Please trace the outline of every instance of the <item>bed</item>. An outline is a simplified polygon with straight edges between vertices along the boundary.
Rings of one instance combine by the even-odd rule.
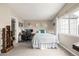
[[[46,48],[57,48],[57,45],[59,42],[56,35],[48,33],[37,33],[33,38],[32,43],[32,47],[35,48],[45,49]]]

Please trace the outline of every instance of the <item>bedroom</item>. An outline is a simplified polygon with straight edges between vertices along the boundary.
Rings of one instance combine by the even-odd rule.
[[[79,52],[74,50],[75,49],[69,48],[73,46],[67,44],[77,43],[76,42],[78,41],[78,37],[74,36],[69,36],[67,31],[68,27],[67,29],[68,26],[62,26],[66,28],[60,28],[62,27],[58,25],[62,25],[61,21],[57,21],[63,18],[62,16],[63,16],[67,15],[72,14],[78,10],[79,10],[78,8],[79,4],[78,3],[74,4],[76,3],[19,3],[21,4],[13,3],[15,4],[9,3],[5,3],[7,4],[0,4],[0,11],[1,15],[0,17],[2,20],[2,22],[0,22],[1,25],[0,25],[1,29],[7,27],[5,26],[10,25],[11,27],[13,37],[11,38],[15,39],[13,41],[13,45],[14,47],[10,50],[11,51],[4,54],[2,52],[0,55],[13,55],[11,56],[16,55],[34,55],[33,53],[35,53],[35,55],[47,55],[47,56],[50,55],[61,56],[59,55],[63,56],[62,55],[68,56],[73,55],[79,55]],[[30,36],[32,35],[32,41],[29,41],[33,43],[29,43],[26,39],[26,35],[24,34],[26,30],[27,30],[30,29],[32,30],[32,32]],[[3,43],[1,39],[0,50],[4,47],[1,47],[1,46]],[[72,31],[72,34],[76,32],[74,32],[73,31],[75,31],[75,29],[73,30]],[[73,43],[70,39],[72,39],[73,37]],[[77,39],[77,41],[74,41],[74,39]],[[53,39],[56,39],[56,42],[54,43],[55,40]],[[64,32],[64,34],[60,34],[63,32]],[[22,34],[23,40],[21,37]],[[36,49],[31,49],[33,48],[31,47],[35,48]],[[21,41],[25,40],[24,41],[24,42]],[[37,44],[35,45],[32,44]],[[26,52],[25,54],[23,53]],[[23,34],[22,32],[23,30]],[[66,32],[66,36],[65,34]],[[32,45],[32,47],[30,46]],[[64,45],[64,49],[63,47]],[[47,50],[47,54],[46,52]],[[15,21],[12,21],[13,20]],[[68,40],[69,39],[69,42]],[[61,43],[63,44],[60,44]],[[67,50],[69,51],[66,51]],[[38,51],[38,54],[37,53]]]

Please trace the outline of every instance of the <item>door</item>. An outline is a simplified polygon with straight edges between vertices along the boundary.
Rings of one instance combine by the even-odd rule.
[[[15,31],[16,33],[15,24],[15,19],[12,18],[11,21],[11,28],[12,34],[14,38],[15,41]]]

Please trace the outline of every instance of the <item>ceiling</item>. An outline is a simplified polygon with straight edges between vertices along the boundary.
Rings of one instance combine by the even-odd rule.
[[[15,11],[18,16],[22,17],[22,19],[27,20],[49,20],[53,19],[53,18],[57,13],[64,5],[64,3],[10,3],[8,4],[11,9]]]

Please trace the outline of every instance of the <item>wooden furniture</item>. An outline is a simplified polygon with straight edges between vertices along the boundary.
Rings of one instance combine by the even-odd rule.
[[[5,53],[9,51],[13,48],[13,43],[12,34],[10,28],[10,26],[6,26],[6,27],[2,29],[2,41],[3,41],[1,53]]]

